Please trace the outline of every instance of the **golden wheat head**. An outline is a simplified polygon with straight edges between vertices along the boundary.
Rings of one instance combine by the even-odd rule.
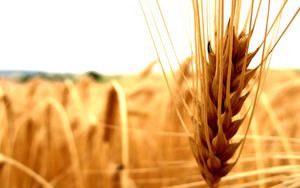
[[[197,113],[193,117],[193,123],[195,127],[195,137],[190,139],[193,154],[200,168],[201,174],[210,187],[214,187],[220,180],[224,176],[232,169],[234,163],[228,163],[228,160],[232,158],[241,142],[230,142],[230,140],[237,132],[243,122],[244,118],[232,120],[239,113],[248,95],[248,92],[243,93],[248,82],[255,74],[256,69],[248,69],[247,67],[257,51],[247,54],[247,42],[249,37],[244,33],[240,33],[237,37],[233,32],[230,36],[227,29],[224,37],[223,44],[224,50],[222,58],[223,66],[221,83],[219,79],[220,73],[217,69],[216,54],[212,51],[210,42],[209,41],[207,51],[209,58],[207,76],[206,74],[207,80],[208,90],[203,90],[202,95],[205,91],[205,101],[201,103],[200,101],[195,101]],[[246,61],[246,71],[243,71],[244,61]],[[233,46],[230,48],[229,40],[233,41]],[[219,88],[221,85],[223,92],[219,93],[220,92]],[[221,99],[221,104],[217,104],[220,97]],[[231,69],[228,74],[228,67],[232,68]],[[231,94],[226,93],[227,89]],[[231,56],[231,61],[229,61],[229,56]],[[226,84],[228,79],[230,84]],[[219,119],[221,116],[221,122]]]
[[[179,111],[177,106],[177,113],[182,121],[183,127],[188,134],[192,151],[200,170],[201,175],[210,187],[217,187],[222,177],[228,174],[236,163],[240,155],[240,151],[234,160],[234,156],[240,145],[242,149],[245,140],[261,88],[270,60],[270,55],[277,44],[298,13],[300,8],[296,12],[283,31],[278,32],[280,18],[288,1],[282,1],[282,6],[276,13],[276,18],[270,18],[271,1],[263,1],[267,7],[266,16],[260,16],[263,2],[262,0],[243,1],[239,0],[228,1],[220,0],[221,1],[195,0],[191,1],[191,9],[193,20],[193,42],[190,43],[192,54],[192,61],[190,66],[191,76],[187,75],[180,66],[179,73],[183,76],[183,81],[188,87],[190,94],[193,98],[191,104],[187,100],[182,93],[183,87],[179,84],[173,88],[169,85],[171,81],[167,74],[163,64],[160,60],[160,56],[167,56],[167,66],[171,67],[171,72],[174,78],[174,73],[169,59],[170,53],[166,52],[166,45],[161,38],[163,31],[168,37],[173,50],[171,54],[175,54],[177,61],[179,61],[168,30],[159,2],[155,0],[160,14],[160,18],[164,24],[163,30],[157,26],[159,22],[153,15],[149,16],[155,24],[155,30],[151,29],[151,20],[147,22],[168,87],[172,96],[176,103],[184,104],[191,119],[193,130],[191,134],[182,114]],[[250,43],[253,41],[253,37],[257,20],[264,20],[263,26],[264,30],[263,37],[255,50],[249,50]],[[244,139],[237,141],[233,141],[233,137],[235,136],[242,125],[244,125]],[[254,68],[250,68],[251,60],[260,52],[261,56]],[[250,107],[244,105],[246,99],[252,93],[253,96]],[[229,16],[225,16],[225,7],[230,7]],[[247,12],[245,19],[240,12]],[[155,39],[155,35],[159,35],[159,43]],[[164,49],[163,53],[159,52],[160,48]],[[147,15],[144,10],[144,14],[147,21]],[[245,111],[240,110],[245,106]],[[248,121],[245,120],[248,114]],[[224,26],[226,22],[228,23],[226,27]],[[162,46],[158,45],[162,42]]]

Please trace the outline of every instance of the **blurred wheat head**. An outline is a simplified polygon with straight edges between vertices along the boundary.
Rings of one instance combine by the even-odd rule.
[[[226,1],[222,0],[218,1],[194,0],[190,2],[188,11],[192,13],[193,23],[191,27],[193,31],[189,43],[191,54],[185,63],[181,63],[176,51],[176,47],[173,43],[164,11],[159,0],[150,2],[139,0],[157,53],[158,59],[170,93],[174,101],[177,114],[185,131],[189,136],[191,149],[199,167],[200,172],[209,187],[217,187],[221,179],[229,173],[240,157],[254,112],[269,66],[273,50],[297,15],[300,7],[297,8],[287,23],[279,23],[289,2],[286,0],[282,1],[280,7],[275,8],[270,0],[266,1],[259,0],[245,1],[238,0]],[[255,40],[255,35],[259,35],[256,30],[258,21],[263,24],[263,35],[259,41]],[[241,139],[235,139],[239,130],[243,135]],[[180,81],[176,80],[176,70],[181,77]],[[256,45],[253,50],[249,47],[252,43]],[[177,63],[178,71],[174,66],[173,60]],[[257,55],[254,64],[251,60]],[[185,108],[185,114],[180,108]],[[263,5],[268,9],[262,10]],[[184,117],[187,113],[189,118]],[[167,51],[169,45],[171,50]],[[247,98],[249,102],[245,104]]]

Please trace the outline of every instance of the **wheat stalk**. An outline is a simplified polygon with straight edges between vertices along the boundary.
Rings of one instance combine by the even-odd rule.
[[[1,152],[0,155],[0,168],[3,168],[3,165],[9,165],[16,168],[17,169],[23,172],[27,175],[31,177],[35,180],[41,185],[46,188],[52,188],[54,187],[50,184],[38,174],[34,172],[34,171],[15,160],[6,156],[4,156]]]

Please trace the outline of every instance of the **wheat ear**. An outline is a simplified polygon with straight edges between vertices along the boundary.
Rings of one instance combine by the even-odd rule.
[[[197,117],[193,118],[193,122],[195,129],[195,135],[190,140],[193,153],[201,170],[201,174],[210,187],[215,187],[223,176],[225,176],[232,168],[235,163],[228,163],[228,160],[231,159],[241,142],[234,143],[230,143],[230,139],[236,134],[243,121],[244,118],[233,120],[233,117],[239,113],[248,94],[243,92],[248,82],[255,76],[256,69],[247,69],[251,60],[257,52],[257,50],[252,53],[247,54],[248,35],[242,32],[237,36],[235,33],[229,34],[229,30],[226,31],[222,45],[225,49],[223,57],[223,69],[221,74],[219,67],[216,62],[216,55],[212,50],[210,42],[208,43],[207,52],[209,56],[209,61],[206,74],[207,84],[207,90],[204,89],[202,94],[206,102],[194,101],[197,106],[195,109]],[[233,43],[232,48],[229,45],[231,39]],[[227,79],[230,82],[227,84]],[[226,91],[230,92],[229,95]]]
[[[152,14],[151,7],[149,17],[145,11],[142,0],[139,1],[158,57],[158,61],[161,66],[165,80],[173,100],[184,105],[188,113],[192,118],[194,135],[192,136],[185,124],[185,120],[179,110],[180,106],[178,104],[176,110],[184,129],[190,137],[190,142],[193,154],[198,164],[201,173],[204,179],[210,187],[217,187],[222,177],[229,173],[240,156],[240,151],[233,162],[230,162],[240,145],[241,151],[247,134],[255,106],[258,100],[258,97],[261,92],[261,88],[270,60],[270,55],[275,47],[300,10],[300,6],[282,32],[279,32],[279,23],[285,6],[288,1],[283,1],[280,9],[277,13],[276,18],[269,23],[270,8],[271,0],[266,1],[268,8],[266,16],[262,18],[264,22],[264,30],[263,41],[259,44],[257,49],[250,53],[248,52],[249,46],[259,15],[261,8],[262,0],[252,1],[233,0],[229,2],[222,0],[216,0],[212,1],[204,0],[192,0],[191,10],[194,23],[193,27],[194,31],[193,42],[190,42],[192,62],[190,67],[192,84],[190,88],[189,77],[185,75],[182,66],[179,72],[183,77],[192,98],[191,107],[187,104],[188,101],[182,94],[180,86],[176,85],[175,89],[170,87],[171,78],[175,77],[171,63],[170,58],[166,58],[166,64],[161,61],[160,55],[170,56],[161,37],[162,31],[166,35],[169,42],[165,42],[172,47],[175,58],[179,62],[162,12],[158,0],[155,0],[159,14],[158,18],[163,24],[163,28],[159,28],[156,23],[156,17]],[[237,132],[242,124],[246,126],[244,138],[238,142],[233,142],[233,137]],[[245,101],[250,94],[250,90],[254,90],[254,96],[245,113],[240,113]],[[251,61],[261,48],[261,57],[256,68],[252,69],[248,68]],[[225,2],[231,5],[227,28],[224,27],[224,22],[227,18],[225,14]],[[241,14],[242,4],[247,5],[246,12],[248,13],[244,21],[243,28],[239,26],[243,17]],[[170,68],[171,75],[168,77],[164,65]],[[244,122],[245,116],[249,113],[249,122]],[[154,29],[151,29],[151,24],[150,20],[154,22]],[[159,42],[156,41],[156,33],[158,36]],[[255,80],[249,85],[251,78]],[[161,54],[159,48],[163,49]]]
[[[256,93],[250,108],[250,120],[246,125],[246,136],[256,102],[261,90],[261,83],[268,66],[270,54],[294,18],[298,14],[299,9],[278,38],[271,42],[267,40],[270,31],[274,25],[278,24],[278,17],[280,17],[282,8],[269,29],[270,0],[269,0],[265,28],[264,39],[257,49],[250,53],[248,51],[250,42],[254,29],[260,7],[262,1],[260,1],[255,19],[253,9],[253,1],[250,7],[248,17],[241,33],[237,36],[240,12],[240,5],[235,1],[232,2],[231,13],[227,27],[224,33],[224,1],[215,2],[214,7],[214,33],[207,39],[213,39],[213,42],[208,41],[205,48],[206,35],[204,37],[203,4],[196,1],[193,2],[194,14],[195,48],[195,66],[193,67],[195,74],[194,78],[193,91],[195,97],[193,103],[193,113],[194,137],[190,138],[190,142],[193,154],[200,168],[200,171],[204,179],[210,187],[217,187],[222,177],[226,176],[231,170],[240,156],[240,152],[235,161],[229,162],[233,157],[240,145],[244,144],[243,140],[234,143],[232,137],[236,134],[243,122],[247,113],[242,114],[241,110],[245,101],[249,95],[253,85],[248,84],[250,80],[254,78],[257,72],[257,87],[254,89]],[[248,68],[250,63],[253,58],[262,47],[262,56],[257,68],[252,69]]]

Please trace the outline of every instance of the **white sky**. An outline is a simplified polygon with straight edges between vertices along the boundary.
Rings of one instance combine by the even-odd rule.
[[[133,73],[142,70],[145,66],[156,58],[156,56],[153,46],[138,0],[53,0],[49,1],[41,0],[14,0],[4,1],[0,1],[0,70],[38,70],[54,72],[83,72],[92,70],[107,74],[124,73]],[[299,16],[295,22],[279,44],[271,64],[276,67],[300,67],[299,56],[299,52],[300,36],[299,32],[300,26],[300,19]],[[171,17],[178,14],[176,7],[165,12]],[[177,31],[180,33],[176,36],[181,36],[182,31]],[[172,32],[176,32],[176,25],[174,28]]]

